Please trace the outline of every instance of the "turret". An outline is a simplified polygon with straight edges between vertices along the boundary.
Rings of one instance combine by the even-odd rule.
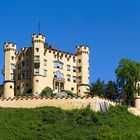
[[[43,79],[44,79],[43,75],[44,69],[44,48],[45,40],[45,36],[40,34],[38,35],[33,34],[32,37],[32,47],[33,45],[32,51],[32,55],[33,53],[32,58],[33,61],[32,66],[32,88],[33,94],[37,95],[40,94],[43,89],[42,88],[42,84],[44,84]]]
[[[5,43],[4,46],[4,97],[7,98],[12,97],[10,98],[14,97],[14,76],[15,64],[15,60],[16,44],[14,43]]]
[[[89,87],[89,48],[87,46],[81,45],[82,46],[77,46],[76,51],[77,51],[76,55],[77,53],[77,87],[78,95],[83,96],[90,92]]]

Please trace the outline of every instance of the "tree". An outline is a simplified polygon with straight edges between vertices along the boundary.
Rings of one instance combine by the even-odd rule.
[[[98,77],[98,80],[94,83],[92,83],[91,88],[91,94],[100,96],[104,96],[104,92],[105,86],[104,81],[101,81]]]
[[[113,100],[117,97],[118,92],[117,91],[117,87],[116,83],[112,81],[108,81],[107,85],[106,83],[105,93],[105,97],[106,97]]]
[[[116,70],[116,72],[115,70],[116,76],[117,84],[121,93],[122,90],[124,95],[124,93],[127,95],[126,100],[126,104],[129,105],[133,103],[133,94],[136,93],[137,90],[140,90],[136,88],[136,84],[139,80],[140,82],[140,63],[136,62],[126,58],[124,58],[120,60],[119,65]]]
[[[44,88],[41,93],[41,96],[53,96],[53,90],[49,87],[48,86]]]

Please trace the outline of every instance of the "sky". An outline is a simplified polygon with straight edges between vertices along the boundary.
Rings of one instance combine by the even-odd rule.
[[[90,48],[90,83],[95,82],[99,78],[106,82],[110,80],[116,81],[115,70],[117,67],[121,58],[129,58],[136,61],[140,62],[140,0],[131,0],[1,0],[0,7],[0,64],[0,72],[3,68],[4,62],[4,55],[3,46],[4,42],[17,42],[17,50],[21,50],[19,48],[31,46],[31,35],[34,33],[38,34],[38,22],[40,21],[41,26],[40,27],[41,33],[46,36],[46,42],[50,44],[55,46],[55,48],[69,52],[75,53],[75,46],[82,44],[88,45]],[[1,72],[0,73],[0,83],[3,84],[3,76]]]

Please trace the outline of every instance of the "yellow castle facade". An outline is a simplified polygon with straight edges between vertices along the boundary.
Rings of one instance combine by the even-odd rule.
[[[53,47],[54,46],[49,46],[46,42],[46,37],[41,34],[32,34],[32,46],[27,48],[23,48],[19,51],[16,51],[16,43],[4,43],[4,67],[3,71],[4,77],[3,94],[5,98],[12,97],[16,95],[21,95],[26,92],[31,91],[35,95],[39,95],[46,86],[51,87],[54,93],[59,92],[64,90],[68,90],[78,95],[83,96],[90,91],[89,86],[89,55],[90,51],[88,46],[82,45],[76,47],[76,52],[75,54],[58,50]]]

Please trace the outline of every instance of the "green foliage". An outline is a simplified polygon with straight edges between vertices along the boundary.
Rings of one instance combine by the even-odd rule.
[[[49,87],[48,86],[44,88],[41,93],[41,96],[53,96],[53,90]]]
[[[32,92],[25,92],[27,93],[24,93],[20,96],[33,96]]]
[[[136,89],[136,84],[139,80],[140,82],[140,65],[139,63],[126,58],[124,58],[120,60],[119,65],[116,70],[116,72],[115,70],[117,80],[117,84],[122,94],[126,94],[127,95],[126,98],[126,102],[127,104],[131,104],[133,101],[133,94],[139,89]]]
[[[91,85],[91,93],[94,95],[103,96],[110,99],[114,100],[118,94],[117,86],[115,82],[111,81],[108,81],[107,85],[103,80],[102,82],[99,78],[96,82]]]
[[[92,140],[96,139],[101,140],[139,140],[140,138],[140,118],[133,115],[128,112],[126,107],[119,106],[115,107],[111,107],[106,113],[100,112],[93,112],[88,108],[79,110],[65,111],[58,108],[48,107],[39,108],[33,109],[13,109],[9,108],[5,109],[0,107],[0,125],[1,123],[0,132],[0,139],[5,140],[12,140],[10,139],[19,140],[29,140],[27,139],[34,140]]]
[[[102,82],[99,78],[96,82],[91,85],[91,93],[94,95],[103,96],[104,94],[104,92],[105,84],[103,80]]]
[[[68,96],[74,97],[76,94],[75,95],[72,91],[66,90],[61,91],[67,93]]]
[[[113,100],[117,97],[118,93],[117,86],[115,82],[109,81],[106,86],[105,91],[105,97]]]

